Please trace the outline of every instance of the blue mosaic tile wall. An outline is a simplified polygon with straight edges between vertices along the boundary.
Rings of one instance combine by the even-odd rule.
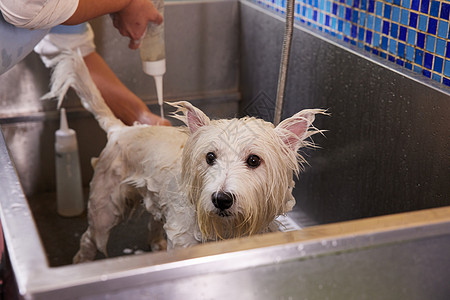
[[[449,28],[450,2],[433,0],[296,0],[295,9],[295,20],[324,32],[406,68],[414,71],[445,85],[450,86],[450,33]],[[285,14],[286,0],[250,0],[267,9],[281,14]]]

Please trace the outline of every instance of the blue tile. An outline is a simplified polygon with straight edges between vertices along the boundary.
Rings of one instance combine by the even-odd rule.
[[[400,59],[396,59],[397,66],[398,65],[399,65],[403,67],[404,65],[404,61]]]
[[[427,32],[433,35],[435,35],[437,31],[437,19],[431,18],[429,18],[428,27]]]
[[[399,38],[400,40],[405,42],[406,41],[407,33],[407,28],[403,26],[400,26]]]
[[[343,22],[342,20],[338,20],[338,30],[339,32],[343,32],[343,25],[344,27]]]
[[[414,57],[414,48],[410,46],[407,46],[406,49],[406,53],[405,58],[410,61],[413,61]]]
[[[426,77],[431,78],[431,72],[429,71],[424,69],[422,72],[422,74]]]
[[[423,63],[423,51],[418,49],[415,49],[415,51],[414,62],[419,65],[422,65]]]
[[[416,45],[421,48],[424,48],[425,44],[425,34],[424,34],[420,32],[418,32],[417,35],[417,40]]]
[[[428,30],[427,29],[428,21],[428,17],[424,15],[419,15],[418,29],[424,31]]]
[[[355,9],[352,13],[352,22],[354,23],[358,23],[359,15],[358,11],[356,10]]]
[[[442,77],[434,73],[433,72],[432,79],[436,81],[441,82],[442,78]]]
[[[366,43],[371,44],[372,42],[372,33],[373,35],[372,31],[368,30],[366,32],[366,36],[365,41]]]
[[[360,0],[354,0],[353,3],[353,7],[358,8],[359,8]]]
[[[379,47],[380,45],[380,36],[379,34],[375,32],[373,35],[373,46],[375,47]]]
[[[450,80],[444,77],[442,81],[442,83],[448,86],[450,86]]]
[[[356,25],[351,25],[351,37],[356,38],[357,36],[357,29],[358,29]]]
[[[365,0],[361,0],[361,4],[360,6],[361,10],[366,10],[367,8],[367,2],[369,1]]]
[[[338,9],[338,5],[335,3],[333,3],[332,8],[332,13],[335,15],[337,15]]]
[[[431,16],[437,17],[439,16],[439,12],[440,2],[433,0],[432,2],[431,0],[430,12],[429,12]]]
[[[422,68],[418,66],[414,65],[413,67],[413,71],[418,73],[422,73]]]
[[[331,26],[330,26],[331,28],[336,30],[337,26],[337,18],[333,17],[331,17]]]
[[[407,42],[412,45],[415,45],[416,43],[416,31],[412,29],[408,29],[408,35]]]
[[[374,27],[375,31],[380,32],[381,32],[381,26],[382,22],[380,18],[375,18],[375,25]]]
[[[444,19],[449,20],[450,10],[450,4],[446,3],[442,3],[441,5],[441,9],[440,18]]]
[[[445,55],[445,49],[446,41],[442,39],[437,38],[436,45],[436,54],[443,56]]]
[[[372,49],[372,53],[376,55],[379,55],[379,51],[376,49]]]
[[[390,23],[387,21],[383,21],[383,28],[382,30],[383,34],[389,35],[389,27]]]
[[[385,4],[384,7],[384,12],[383,17],[389,19],[391,18],[391,9],[392,9],[391,5],[387,4]]]
[[[400,20],[400,8],[395,6],[394,6],[392,10],[392,20],[395,22],[399,22]]]
[[[405,51],[406,47],[404,43],[399,42],[398,45],[397,55],[400,57],[404,58],[405,56]]]
[[[434,61],[434,63],[433,70],[440,73],[442,72],[443,64],[443,59],[437,56],[435,56]]]
[[[450,76],[450,60],[445,60],[444,67],[444,75],[446,76]]]
[[[383,36],[381,39],[381,47],[383,50],[387,50],[388,46],[388,38]]]
[[[352,5],[353,1],[351,0],[346,0],[346,4],[350,6]]]
[[[428,14],[429,8],[430,0],[422,0],[421,2],[421,6],[420,11],[423,13]]]
[[[387,58],[387,54],[385,52],[379,51],[379,56],[385,59]]]
[[[446,50],[445,58],[446,56],[446,58],[450,58],[450,42],[447,41]]]
[[[401,2],[401,0],[393,0],[393,4],[398,5],[400,6]]]
[[[389,52],[393,54],[397,54],[397,41],[393,39],[390,39],[389,44]]]
[[[344,33],[346,36],[350,36],[351,32],[351,24],[349,22],[345,22],[344,25]]]
[[[416,28],[417,26],[417,21],[418,15],[416,13],[410,12],[409,25],[411,27]]]
[[[377,1],[376,4],[376,6],[375,11],[377,16],[382,16],[383,10],[383,5],[382,3]]]
[[[399,30],[398,24],[394,23],[392,23],[391,26],[390,34],[393,38],[397,38],[398,36],[398,28]]]
[[[395,57],[390,55],[389,55],[388,59],[390,60],[388,61],[395,62]]]
[[[420,0],[412,0],[411,2],[411,6],[410,8],[414,10],[419,11],[419,8]]]
[[[359,18],[358,23],[359,25],[364,27],[365,25],[366,18],[366,14],[363,12],[361,12]],[[367,27],[369,27],[368,25]]]
[[[402,0],[402,6],[409,9],[410,7],[411,0]]]
[[[343,6],[339,6],[338,11],[338,16],[343,19],[345,18],[345,7]]]
[[[429,35],[428,35],[426,39],[426,45],[425,49],[430,52],[434,53],[435,51],[436,37]]]
[[[447,38],[448,34],[449,23],[447,21],[439,20],[438,30],[437,34],[438,36],[443,38]]]
[[[371,13],[373,13],[375,10],[375,0],[369,0],[368,10],[367,8],[367,10]],[[361,4],[361,9],[363,9],[362,5]]]
[[[365,36],[365,32],[364,28],[360,27],[359,26],[358,33],[358,40],[363,41],[364,41]]]
[[[326,2],[326,6],[325,8],[326,12],[331,13],[332,9],[332,5],[331,1],[327,0]]]
[[[407,62],[405,62],[405,68],[406,68],[410,70],[412,70],[412,64]]]
[[[366,16],[368,17],[367,18],[366,27],[370,29],[374,29],[374,16],[370,14]]]
[[[402,9],[401,12],[400,23],[404,25],[408,25],[409,17],[409,11],[408,11],[404,9]]]

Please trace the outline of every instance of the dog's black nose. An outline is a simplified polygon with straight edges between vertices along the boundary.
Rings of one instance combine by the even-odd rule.
[[[230,208],[233,204],[233,198],[234,198],[232,194],[227,192],[216,192],[212,194],[212,201],[215,207],[219,209],[224,210]]]

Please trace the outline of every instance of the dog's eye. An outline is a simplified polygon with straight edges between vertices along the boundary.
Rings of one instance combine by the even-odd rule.
[[[212,152],[210,152],[206,154],[206,161],[208,165],[212,165],[214,164],[216,160],[216,155]]]
[[[254,154],[250,155],[249,156],[246,162],[248,166],[248,167],[253,168],[257,168],[261,163],[261,159],[256,155],[252,155]]]

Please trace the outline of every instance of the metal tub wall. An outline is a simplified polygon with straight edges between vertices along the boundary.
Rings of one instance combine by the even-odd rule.
[[[367,298],[390,299],[445,299],[449,294],[450,208],[419,209],[449,205],[449,191],[443,180],[448,177],[448,138],[449,134],[447,95],[398,72],[380,65],[374,60],[330,42],[304,28],[295,31],[284,118],[306,107],[328,107],[333,116],[317,119],[317,127],[329,130],[324,137],[314,138],[321,149],[306,152],[310,164],[297,183],[295,194],[298,203],[293,216],[297,222],[312,225],[389,214],[393,215],[308,227],[302,230],[207,244],[168,253],[151,253],[111,258],[79,265],[70,265],[52,262],[48,247],[52,232],[40,232],[35,223],[50,217],[51,211],[37,213],[30,198],[44,203],[46,195],[54,191],[53,135],[58,125],[54,103],[37,100],[47,90],[48,74],[36,57],[31,57],[8,73],[0,83],[2,106],[0,145],[0,213],[10,260],[16,277],[20,297],[26,299],[227,299],[234,297],[238,299],[355,299]],[[165,94],[169,100],[181,98],[191,100],[212,117],[228,117],[238,113],[272,118],[284,22],[246,2],[216,1],[169,3],[166,8],[166,21],[168,71],[165,77]],[[111,29],[106,17],[95,22],[98,49],[122,80],[151,106],[156,102],[152,79],[141,74],[138,55],[126,49],[126,42]],[[105,141],[104,135],[91,117],[81,109],[75,96],[71,94],[67,100],[70,124],[78,131],[84,181],[86,185],[92,174],[88,159],[99,154]],[[54,222],[53,227],[62,227],[69,232],[63,236],[74,236],[70,228]]]

